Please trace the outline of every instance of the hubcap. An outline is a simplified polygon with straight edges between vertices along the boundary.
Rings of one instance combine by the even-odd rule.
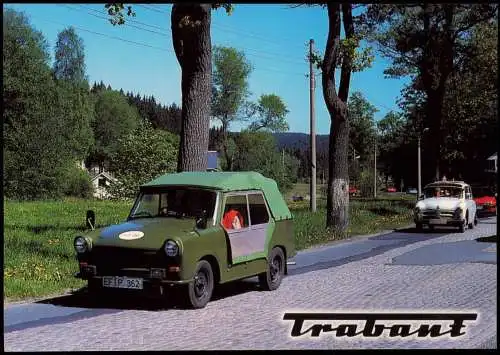
[[[200,298],[205,296],[207,294],[208,290],[207,291],[208,285],[208,280],[206,274],[200,271],[195,279],[195,283],[194,288],[196,297]]]
[[[279,272],[281,267],[281,263],[278,257],[273,260],[274,261],[270,264],[270,268],[271,278],[272,282],[275,282],[279,277]]]

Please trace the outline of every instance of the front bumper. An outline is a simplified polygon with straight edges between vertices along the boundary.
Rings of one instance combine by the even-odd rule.
[[[428,225],[447,226],[458,226],[462,225],[465,221],[465,219],[461,217],[456,217],[430,216],[414,216],[414,222],[417,224]]]

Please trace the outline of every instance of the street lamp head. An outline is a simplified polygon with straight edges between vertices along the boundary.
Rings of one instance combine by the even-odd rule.
[[[428,129],[427,127],[423,129],[423,133],[427,132],[428,130],[429,132],[429,127]]]

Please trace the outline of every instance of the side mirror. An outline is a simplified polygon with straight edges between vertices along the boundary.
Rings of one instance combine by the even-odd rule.
[[[207,211],[205,210],[203,210],[198,218],[197,217],[196,224],[196,228],[201,229],[206,229],[207,225]]]
[[[87,210],[86,215],[86,226],[87,228],[91,228],[93,231],[95,228],[95,212],[92,210]]]

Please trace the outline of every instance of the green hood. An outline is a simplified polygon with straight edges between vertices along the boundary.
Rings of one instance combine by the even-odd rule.
[[[113,246],[130,248],[149,249],[157,249],[161,248],[167,239],[177,239],[182,241],[197,234],[194,229],[195,223],[194,219],[158,218],[141,218],[103,228],[94,232],[90,235],[94,246]],[[135,231],[142,232],[143,236],[137,239],[122,239],[125,235],[122,233]]]

